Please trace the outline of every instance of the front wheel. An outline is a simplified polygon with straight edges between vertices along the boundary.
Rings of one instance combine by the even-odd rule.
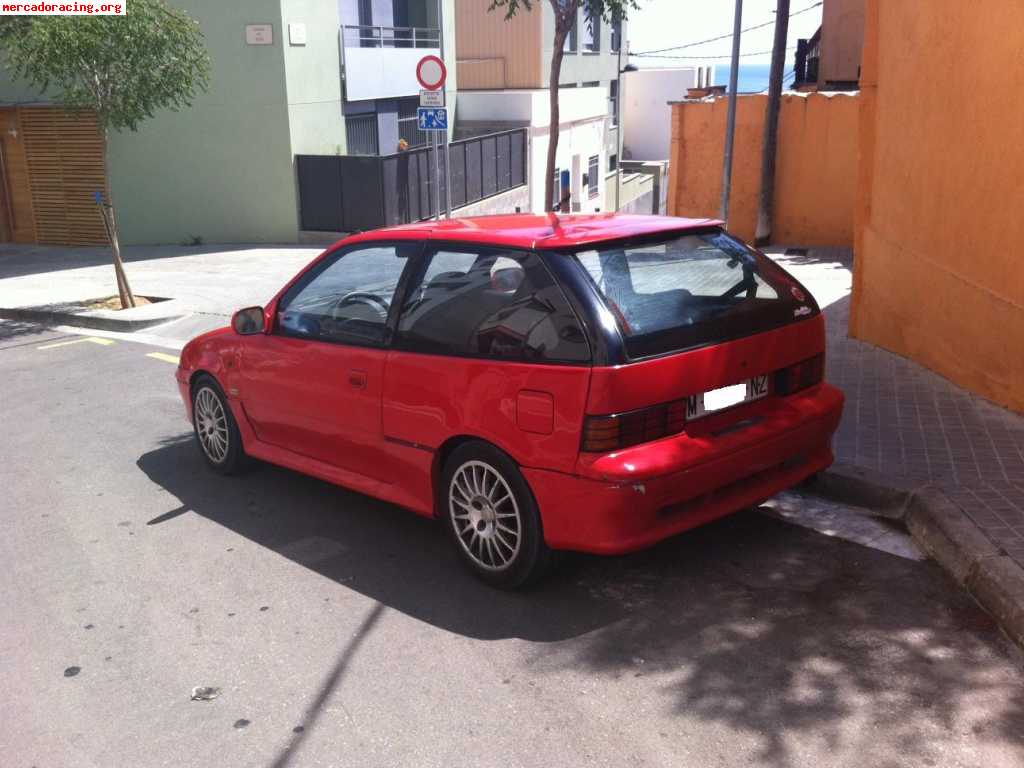
[[[443,478],[442,516],[464,562],[484,581],[501,588],[514,589],[538,580],[550,566],[553,554],[544,542],[540,516],[530,489],[515,463],[507,456],[489,444],[474,441],[458,447],[446,462]]]
[[[213,378],[204,374],[196,382],[192,393],[193,411],[193,423],[196,440],[205,459],[209,466],[221,474],[231,474],[243,467],[246,458],[242,445],[240,432],[222,390]]]

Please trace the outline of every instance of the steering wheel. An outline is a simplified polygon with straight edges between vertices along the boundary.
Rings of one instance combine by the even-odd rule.
[[[339,317],[339,312],[343,306],[354,304],[363,304],[369,306],[380,315],[381,320],[386,320],[389,310],[389,304],[381,297],[373,293],[356,291],[345,295],[338,300],[334,305],[332,309],[332,318],[336,321],[344,321],[353,319],[348,317]]]

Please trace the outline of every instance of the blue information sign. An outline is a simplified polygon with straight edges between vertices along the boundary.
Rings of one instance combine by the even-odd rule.
[[[448,131],[448,116],[447,109],[443,107],[418,107],[417,112],[418,129],[424,131]]]

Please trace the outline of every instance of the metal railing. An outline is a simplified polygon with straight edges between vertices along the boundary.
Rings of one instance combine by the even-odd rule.
[[[345,25],[341,28],[344,47],[383,48],[440,48],[440,30],[436,28],[418,27],[400,27],[377,25]]]
[[[430,218],[438,213],[438,200],[433,157],[426,147],[380,156],[331,155],[296,155],[302,229],[307,230],[336,231],[358,231]],[[453,208],[458,208],[527,184],[527,130],[521,128],[451,142],[448,153],[442,152],[440,158],[440,202],[446,200],[446,166],[450,161],[451,197]]]

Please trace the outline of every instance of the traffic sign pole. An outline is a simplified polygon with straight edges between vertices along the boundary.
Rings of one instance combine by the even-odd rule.
[[[436,55],[427,55],[420,59],[416,67],[416,77],[423,89],[420,96],[420,107],[417,111],[417,119],[419,128],[431,134],[430,144],[433,150],[434,160],[436,219],[440,220],[441,210],[440,155],[442,144],[447,154],[448,146],[448,117],[444,102],[443,90],[447,75],[447,70],[443,60]],[[450,219],[451,211],[450,184],[450,156],[446,156],[445,167],[445,196],[446,200],[445,217]],[[443,141],[437,134],[441,131],[445,132]],[[438,92],[436,96],[430,92]]]
[[[435,192],[436,208],[437,214],[435,218],[440,221],[441,211],[441,200],[440,195],[441,191],[440,180],[439,153],[440,140],[436,132],[431,131],[433,137],[434,159]]]
[[[447,130],[444,134],[445,160],[445,177],[446,215],[446,219],[450,219],[452,211],[451,193],[450,154],[449,140]]]

